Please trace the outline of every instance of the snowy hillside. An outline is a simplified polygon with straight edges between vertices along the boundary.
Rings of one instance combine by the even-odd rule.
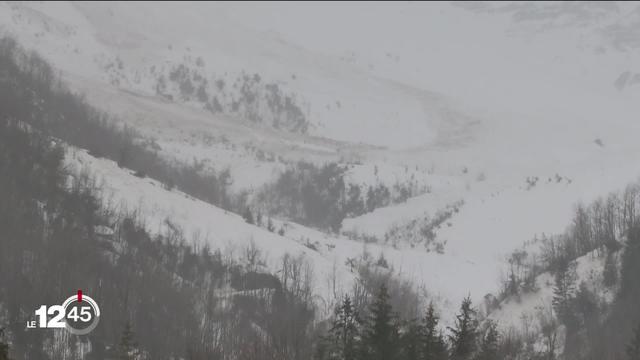
[[[375,4],[362,11],[356,4],[298,5],[271,4],[252,7],[228,4],[203,4],[189,8],[178,3],[163,3],[151,8],[139,3],[64,3],[0,3],[0,31],[14,35],[25,47],[37,51],[52,63],[72,89],[138,132],[162,157],[178,163],[199,165],[205,171],[229,171],[232,191],[252,197],[298,160],[319,164],[334,162],[346,166],[345,183],[361,186],[363,194],[379,185],[411,187],[411,197],[344,219],[338,234],[302,226],[282,217],[273,221],[285,230],[284,237],[247,223],[241,217],[144,178],[137,177],[108,160],[95,158],[79,148],[67,157],[70,165],[94,173],[105,185],[105,197],[141,215],[150,231],[165,232],[175,227],[192,239],[238,253],[254,242],[266,255],[266,270],[274,270],[283,254],[303,254],[313,265],[318,297],[329,302],[332,288],[327,281],[336,269],[341,289],[348,289],[354,281],[352,262],[367,253],[376,260],[382,253],[396,273],[432,294],[450,314],[467,293],[478,301],[498,288],[508,254],[540,233],[561,233],[570,221],[577,202],[588,202],[639,177],[636,163],[640,150],[638,59],[640,8],[638,4],[557,3],[471,4]],[[548,295],[543,288],[532,303]]]
[[[508,297],[500,302],[492,303],[496,298],[486,297],[484,311],[488,312],[488,319],[496,324],[504,334],[518,335],[537,351],[556,351],[562,354],[567,335],[567,328],[558,318],[556,299],[559,295],[555,293],[557,286],[556,280],[551,272],[544,272],[536,277],[533,286],[533,291]],[[605,258],[594,251],[575,260],[572,269],[574,286],[571,290],[571,294],[582,307],[583,312],[594,311],[597,317],[601,317],[613,303],[618,290],[618,286],[607,286],[603,276],[606,266]],[[616,265],[619,261],[620,251],[614,257]]]
[[[216,102],[226,107],[226,97],[236,97],[239,106],[252,106],[253,99],[239,99],[241,95],[256,96],[259,103],[251,112],[262,118],[269,105],[269,99],[262,99],[262,85],[252,85],[251,80],[265,84],[265,91],[273,87],[282,88],[283,105],[300,113],[300,125],[291,125],[292,131],[308,127],[310,134],[342,140],[388,146],[419,146],[433,141],[436,135],[435,124],[451,112],[435,111],[442,101],[425,91],[412,90],[369,75],[321,54],[306,51],[272,34],[262,34],[247,30],[227,19],[217,5],[204,5],[197,16],[178,4],[164,4],[155,8],[152,15],[142,4],[91,5],[77,3],[73,4],[4,4],[2,11],[7,30],[33,46],[68,73],[148,95],[167,94],[181,103],[200,108],[211,100],[208,95],[201,103],[180,92],[180,84],[173,84],[170,72],[179,71],[174,76],[181,77],[180,69],[188,73],[189,80],[198,91],[198,79],[190,78],[194,71],[207,83],[206,92],[218,92]],[[391,126],[389,120],[402,117],[402,123]],[[235,37],[231,41],[226,34],[231,27]],[[223,92],[223,87],[244,87]],[[76,59],[72,62],[66,61],[71,54]],[[181,18],[190,20],[182,24]],[[168,83],[160,86],[159,81]]]
[[[83,150],[76,149],[68,152],[66,160],[69,169],[77,174],[88,173],[103,187],[102,194],[105,203],[124,213],[137,213],[145,223],[145,227],[155,234],[169,234],[173,231],[179,231],[186,239],[202,246],[206,244],[215,249],[221,249],[224,254],[241,263],[246,263],[245,252],[255,244],[263,254],[264,270],[273,272],[278,269],[284,255],[301,256],[313,266],[315,293],[321,305],[331,304],[335,297],[350,290],[357,272],[356,266],[362,261],[376,261],[382,254],[387,261],[389,268],[379,269],[386,272],[390,268],[402,277],[412,280],[416,286],[428,289],[428,295],[445,309],[453,310],[457,305],[451,300],[465,296],[469,291],[480,293],[495,283],[491,272],[495,270],[493,264],[475,264],[460,256],[441,255],[408,249],[399,250],[392,247],[373,244],[365,244],[342,237],[336,237],[292,223],[274,220],[275,228],[283,228],[285,232],[283,236],[268,231],[264,228],[246,223],[241,216],[230,213],[175,190],[168,190],[161,184],[153,180],[136,176],[129,170],[120,168],[113,161],[95,158]],[[451,281],[462,281],[470,272],[486,274],[485,281],[464,289],[449,286]],[[323,309],[330,312],[332,308]]]
[[[537,290],[533,293],[525,294],[517,298],[509,298],[499,305],[498,309],[490,313],[489,318],[497,322],[497,324],[505,329],[513,328],[519,330],[522,325],[523,317],[531,319],[535,319],[540,311],[551,311],[552,307],[554,280],[553,275],[547,271],[536,278],[536,286]],[[576,284],[585,284],[589,290],[594,292],[598,300],[610,305],[616,290],[603,286],[603,279],[602,275],[604,267],[604,258],[594,253],[583,256],[576,260]]]

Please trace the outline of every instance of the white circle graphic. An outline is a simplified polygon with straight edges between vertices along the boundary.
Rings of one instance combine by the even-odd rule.
[[[66,328],[71,334],[78,335],[85,335],[91,332],[98,325],[100,317],[100,311],[99,307],[95,301],[90,297],[82,294],[82,302],[87,302],[92,308],[94,312],[94,315],[90,325],[85,328],[81,329],[77,329],[71,326],[67,320],[65,315]],[[65,300],[62,306],[65,310],[65,314],[67,314],[67,308],[74,303],[78,301],[78,296],[74,295]]]

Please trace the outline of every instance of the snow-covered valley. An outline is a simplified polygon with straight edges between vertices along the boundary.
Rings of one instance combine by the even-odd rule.
[[[317,229],[274,216],[275,227],[286,229],[283,236],[245,222],[242,217],[121,168],[114,162],[94,157],[80,148],[67,153],[69,167],[90,172],[104,187],[104,197],[143,218],[149,231],[161,233],[177,226],[189,240],[208,244],[241,259],[242,250],[253,243],[265,254],[264,271],[275,271],[283,254],[302,255],[313,265],[317,302],[327,305],[336,299],[331,279],[337,279],[339,292],[350,290],[356,275],[350,260],[383,255],[395,274],[426,290],[439,305],[448,323],[461,300],[469,294],[480,304],[487,293],[498,293],[510,253],[539,234],[561,234],[571,221],[577,202],[586,203],[638,179],[640,93],[628,74],[639,72],[637,23],[640,17],[638,4],[592,5],[521,4],[504,5],[408,4],[392,8],[383,3],[360,14],[352,4],[286,8],[276,5],[248,9],[228,4],[203,4],[197,11],[177,3],[159,5],[150,10],[142,4],[1,3],[0,29],[49,60],[72,89],[140,134],[168,160],[186,164],[200,163],[205,171],[230,171],[232,191],[252,197],[264,186],[273,183],[286,168],[301,160],[319,165],[334,162],[347,166],[346,182],[363,188],[379,185],[410,184],[416,189],[411,198],[344,219],[338,232]]]

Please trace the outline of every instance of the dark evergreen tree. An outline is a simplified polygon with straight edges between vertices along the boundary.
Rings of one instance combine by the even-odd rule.
[[[629,344],[628,343],[627,350],[628,360],[640,360],[640,326],[639,324],[634,333],[634,336]]]
[[[573,263],[565,259],[566,260],[559,261],[558,269],[555,275],[555,283],[553,291],[554,294],[552,302],[554,309],[559,320],[563,322],[568,327],[572,329],[577,325],[572,305],[575,295],[575,283],[576,279],[575,268]]]
[[[250,224],[255,224],[253,213],[252,213],[250,208],[247,207],[245,210],[244,214],[243,212],[243,217],[246,222]]]
[[[477,360],[498,360],[499,342],[499,335],[496,323],[490,320],[489,320],[481,340],[479,352],[475,358]]]
[[[130,322],[127,321],[123,330],[120,341],[118,349],[118,356],[120,360],[136,360],[139,356],[139,352],[137,348],[137,344],[134,338],[134,333]]]
[[[620,321],[627,319],[636,319],[640,318],[640,308],[638,305],[640,301],[640,262],[640,226],[636,225],[629,230],[628,238],[622,260],[620,279],[620,290],[618,296],[616,307],[617,317]],[[627,346],[627,354],[629,359],[635,360],[640,359],[640,323],[636,329],[634,337]],[[612,330],[616,330],[615,326]]]
[[[572,307],[582,327],[591,319],[599,314],[598,300],[596,296],[587,286],[585,282],[582,282],[579,287],[572,304]]]
[[[346,296],[340,305],[336,309],[332,326],[329,332],[330,345],[326,355],[328,359],[335,360],[355,360],[357,356],[358,344],[360,336],[360,321],[358,313],[353,304],[350,297]]]
[[[621,273],[620,296],[629,297],[636,299],[640,299],[640,289],[637,285],[640,278],[640,257],[640,226],[635,226],[629,230],[628,239],[623,256],[621,268]]]
[[[520,288],[519,282],[513,270],[513,268],[510,273],[506,291],[509,296],[514,296],[518,295],[519,291],[519,286]]]
[[[444,360],[447,356],[447,349],[443,334],[438,328],[439,318],[435,310],[433,303],[430,303],[424,318],[422,327],[423,332],[422,337],[422,360]]]
[[[476,317],[476,311],[473,309],[470,297],[466,297],[461,304],[460,313],[456,317],[454,328],[448,328],[452,335],[449,335],[451,346],[451,360],[463,360],[470,359],[474,354],[476,347],[477,331],[478,323]]]
[[[8,355],[9,348],[8,344],[7,344],[3,341],[4,329],[0,328],[0,360],[9,360],[9,353]]]
[[[407,322],[405,327],[405,331],[402,333],[400,341],[401,341],[402,357],[403,360],[420,360],[422,357],[422,327],[417,320],[413,319]]]
[[[369,186],[367,191],[366,202],[366,210],[369,212],[375,210],[376,204],[376,202],[374,190],[372,186]]]
[[[356,216],[365,212],[365,205],[363,201],[360,186],[355,184],[350,184],[349,189],[347,193],[347,198],[344,210],[347,216]]]
[[[389,302],[390,297],[386,286],[382,284],[374,300],[369,309],[369,318],[364,331],[363,351],[362,355],[367,359],[376,360],[381,360],[396,359],[399,354],[399,330],[395,315],[393,314],[392,307]]]
[[[603,281],[604,285],[608,287],[612,287],[617,284],[618,278],[618,269],[615,257],[615,254],[611,251],[607,251],[607,254],[603,271]]]

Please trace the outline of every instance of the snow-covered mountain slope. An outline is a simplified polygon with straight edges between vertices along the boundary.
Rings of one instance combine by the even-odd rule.
[[[508,297],[497,305],[496,309],[491,309],[487,318],[492,320],[506,333],[511,332],[525,336],[527,332],[541,336],[546,332],[552,331],[557,332],[558,336],[562,336],[564,326],[555,320],[553,306],[555,280],[554,275],[548,272],[538,275],[535,281],[535,291]],[[572,297],[582,288],[590,293],[591,298],[599,308],[603,309],[612,304],[617,290],[617,286],[609,287],[604,285],[603,273],[605,268],[605,256],[592,252],[575,260],[575,269],[574,288],[571,294]],[[536,346],[542,346],[544,339],[536,339]],[[616,265],[619,261],[620,251],[614,256]],[[558,346],[563,343],[559,341]]]
[[[110,4],[3,4],[5,28],[58,64],[63,71],[91,79],[97,78],[116,87],[151,95],[167,92],[177,101],[202,108],[202,104],[185,97],[158,84],[161,76],[171,84],[172,72],[182,65],[187,72],[197,71],[205,79],[207,92],[218,92],[216,102],[225,105],[225,97],[229,97],[233,107],[246,105],[240,97],[247,95],[247,102],[263,102],[251,112],[263,117],[272,98],[260,92],[275,88],[282,89],[283,107],[289,106],[301,115],[310,134],[342,140],[397,147],[420,146],[433,141],[437,135],[436,124],[454,113],[437,95],[377,78],[322,54],[304,50],[278,36],[246,30],[241,24],[231,22],[217,5],[202,5],[197,11],[176,3],[166,3],[150,8],[146,5],[130,3]],[[245,80],[244,76],[266,85],[264,89]],[[404,119],[399,124],[390,122],[394,118]],[[282,118],[287,115],[283,112],[271,115]],[[198,82],[190,77],[189,82],[196,86]],[[231,89],[225,93],[222,88]]]
[[[479,264],[469,261],[466,256],[430,253],[375,244],[365,244],[342,237],[336,237],[293,223],[274,220],[275,229],[283,228],[286,232],[283,236],[267,231],[264,227],[248,224],[241,216],[228,212],[175,190],[168,190],[160,183],[152,179],[135,176],[131,170],[120,168],[114,161],[93,157],[84,150],[71,148],[67,153],[66,159],[67,167],[75,174],[90,174],[102,189],[102,198],[109,207],[124,213],[136,213],[152,234],[168,234],[172,231],[179,231],[186,239],[200,246],[207,244],[213,249],[220,249],[224,255],[243,263],[246,250],[254,245],[263,252],[265,271],[277,272],[284,255],[300,256],[312,266],[315,292],[319,304],[326,306],[331,303],[343,293],[350,290],[357,273],[357,265],[363,261],[376,262],[381,254],[395,274],[414,282],[417,288],[424,287],[432,300],[440,304],[448,317],[458,305],[456,299],[464,297],[470,292],[480,294],[493,285],[494,264]],[[463,283],[470,273],[478,275],[477,282],[464,287],[453,285]],[[329,306],[325,311],[333,311]]]
[[[342,268],[345,285],[353,278],[344,264],[367,249],[375,258],[382,252],[397,271],[455,305],[469,292],[476,300],[497,289],[506,254],[537,234],[561,232],[569,222],[576,202],[586,202],[636,179],[640,172],[635,164],[640,148],[637,140],[640,87],[634,85],[638,64],[640,7],[636,4],[565,3],[459,4],[332,4],[204,5],[119,3],[0,3],[0,30],[14,35],[27,47],[38,51],[60,69],[64,78],[91,103],[114,114],[152,141],[164,157],[187,163],[198,161],[215,170],[231,169],[234,190],[252,190],[273,180],[289,162],[303,160],[319,163],[331,161],[351,164],[347,181],[364,186],[410,181],[428,191],[411,199],[344,221],[342,232],[392,239],[383,244],[365,244],[290,224],[285,239],[244,223],[239,217],[121,172],[115,165],[77,154],[112,187],[113,196],[136,208],[142,197],[151,229],[162,229],[165,218],[173,217],[188,234],[209,234],[213,245],[224,247],[230,241],[245,245],[251,237],[275,259],[287,251],[309,254],[321,279],[336,263]],[[432,230],[441,251],[425,251],[423,229]],[[439,214],[447,214],[443,221],[431,226]],[[296,126],[305,123],[306,132]]]
[[[91,156],[85,150],[72,148],[67,153],[66,160],[67,166],[73,174],[89,174],[101,188],[101,197],[106,205],[116,211],[124,214],[133,213],[143,222],[145,227],[153,234],[169,234],[176,231],[187,241],[201,247],[208,244],[211,249],[217,249],[234,260],[244,263],[246,251],[255,245],[262,254],[264,270],[274,273],[278,270],[284,255],[301,256],[312,265],[318,279],[324,279],[333,269],[333,263],[331,259],[309,249],[291,235],[282,236],[257,226],[248,224],[241,216],[226,211],[176,190],[170,190],[155,180],[136,176],[132,171],[118,167],[115,162]],[[334,270],[339,281],[338,287],[340,291],[350,287],[354,276],[341,265]],[[326,295],[325,282],[316,282],[318,295]]]

